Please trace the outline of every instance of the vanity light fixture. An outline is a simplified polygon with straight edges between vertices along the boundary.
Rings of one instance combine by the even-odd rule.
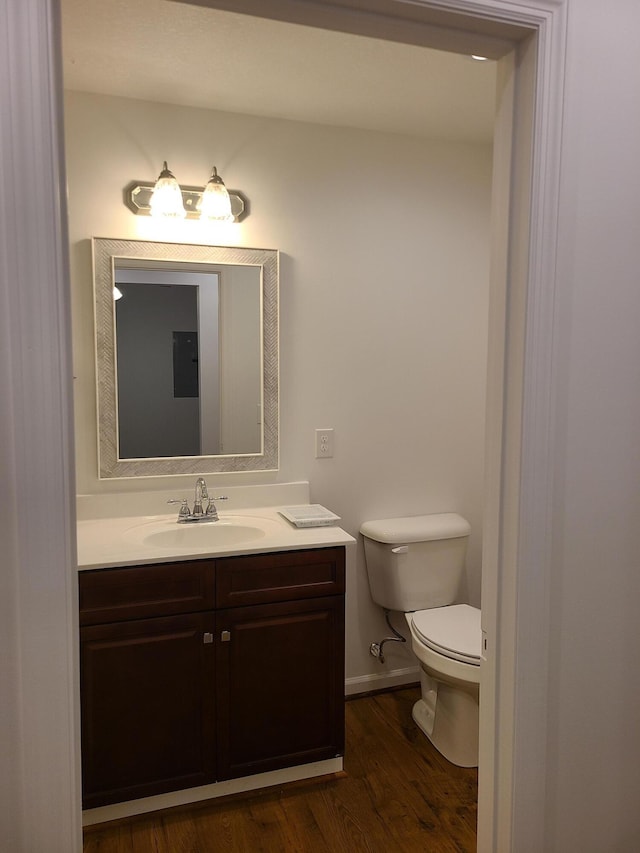
[[[228,221],[233,221],[233,216],[231,206],[230,196],[222,179],[218,176],[216,167],[213,166],[211,176],[203,192],[198,208],[200,211],[201,220]]]
[[[179,184],[174,175],[169,171],[166,160],[164,161],[163,168],[156,182],[149,202],[150,214],[155,217],[162,218],[185,218],[186,213]]]
[[[124,189],[124,203],[136,215],[151,215],[159,217],[197,219],[214,222],[240,222],[249,214],[249,204],[247,198],[239,191],[227,188],[218,174],[215,165],[206,187],[188,186],[180,186],[174,176],[169,170],[165,161],[156,184],[134,181]]]

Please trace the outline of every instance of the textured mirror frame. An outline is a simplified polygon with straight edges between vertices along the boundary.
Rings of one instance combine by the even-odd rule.
[[[173,475],[277,470],[279,463],[279,400],[278,321],[279,262],[277,250],[197,245],[101,238],[92,238],[97,395],[98,439],[98,466],[100,479],[169,476]],[[198,264],[250,265],[261,267],[262,301],[263,441],[262,452],[253,454],[125,459],[118,457],[118,433],[114,285],[114,265],[116,257]]]

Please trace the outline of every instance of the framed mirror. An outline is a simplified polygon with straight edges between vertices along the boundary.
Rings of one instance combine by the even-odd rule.
[[[97,238],[92,239],[94,277],[99,463],[100,479],[207,473],[276,470],[278,466],[278,254],[276,250],[209,246]]]

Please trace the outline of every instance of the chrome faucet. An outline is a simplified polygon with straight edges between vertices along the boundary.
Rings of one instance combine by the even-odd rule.
[[[196,518],[204,515],[202,503],[203,499],[209,500],[208,492],[206,482],[203,477],[199,477],[196,481],[195,488],[195,497],[192,515]]]
[[[173,499],[168,500],[167,503],[181,503],[177,521],[181,523],[210,522],[214,522],[219,520],[218,512],[213,500],[228,500],[227,496],[219,496],[213,499],[209,496],[206,480],[202,477],[198,477],[195,486],[195,495],[193,508],[190,512],[188,503],[186,499],[177,500]],[[207,501],[206,509],[203,509],[203,501]]]

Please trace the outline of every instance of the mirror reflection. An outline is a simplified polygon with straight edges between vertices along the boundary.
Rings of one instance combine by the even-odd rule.
[[[93,238],[97,353],[100,477],[111,477],[277,469],[278,442],[277,307],[277,251],[257,250]]]
[[[183,269],[171,263],[142,261],[135,265],[132,259],[115,258],[114,279],[119,295],[115,307],[119,457],[126,458],[215,455],[225,453],[259,453],[261,446],[261,414],[262,386],[260,271],[259,267],[210,264],[207,270]]]

